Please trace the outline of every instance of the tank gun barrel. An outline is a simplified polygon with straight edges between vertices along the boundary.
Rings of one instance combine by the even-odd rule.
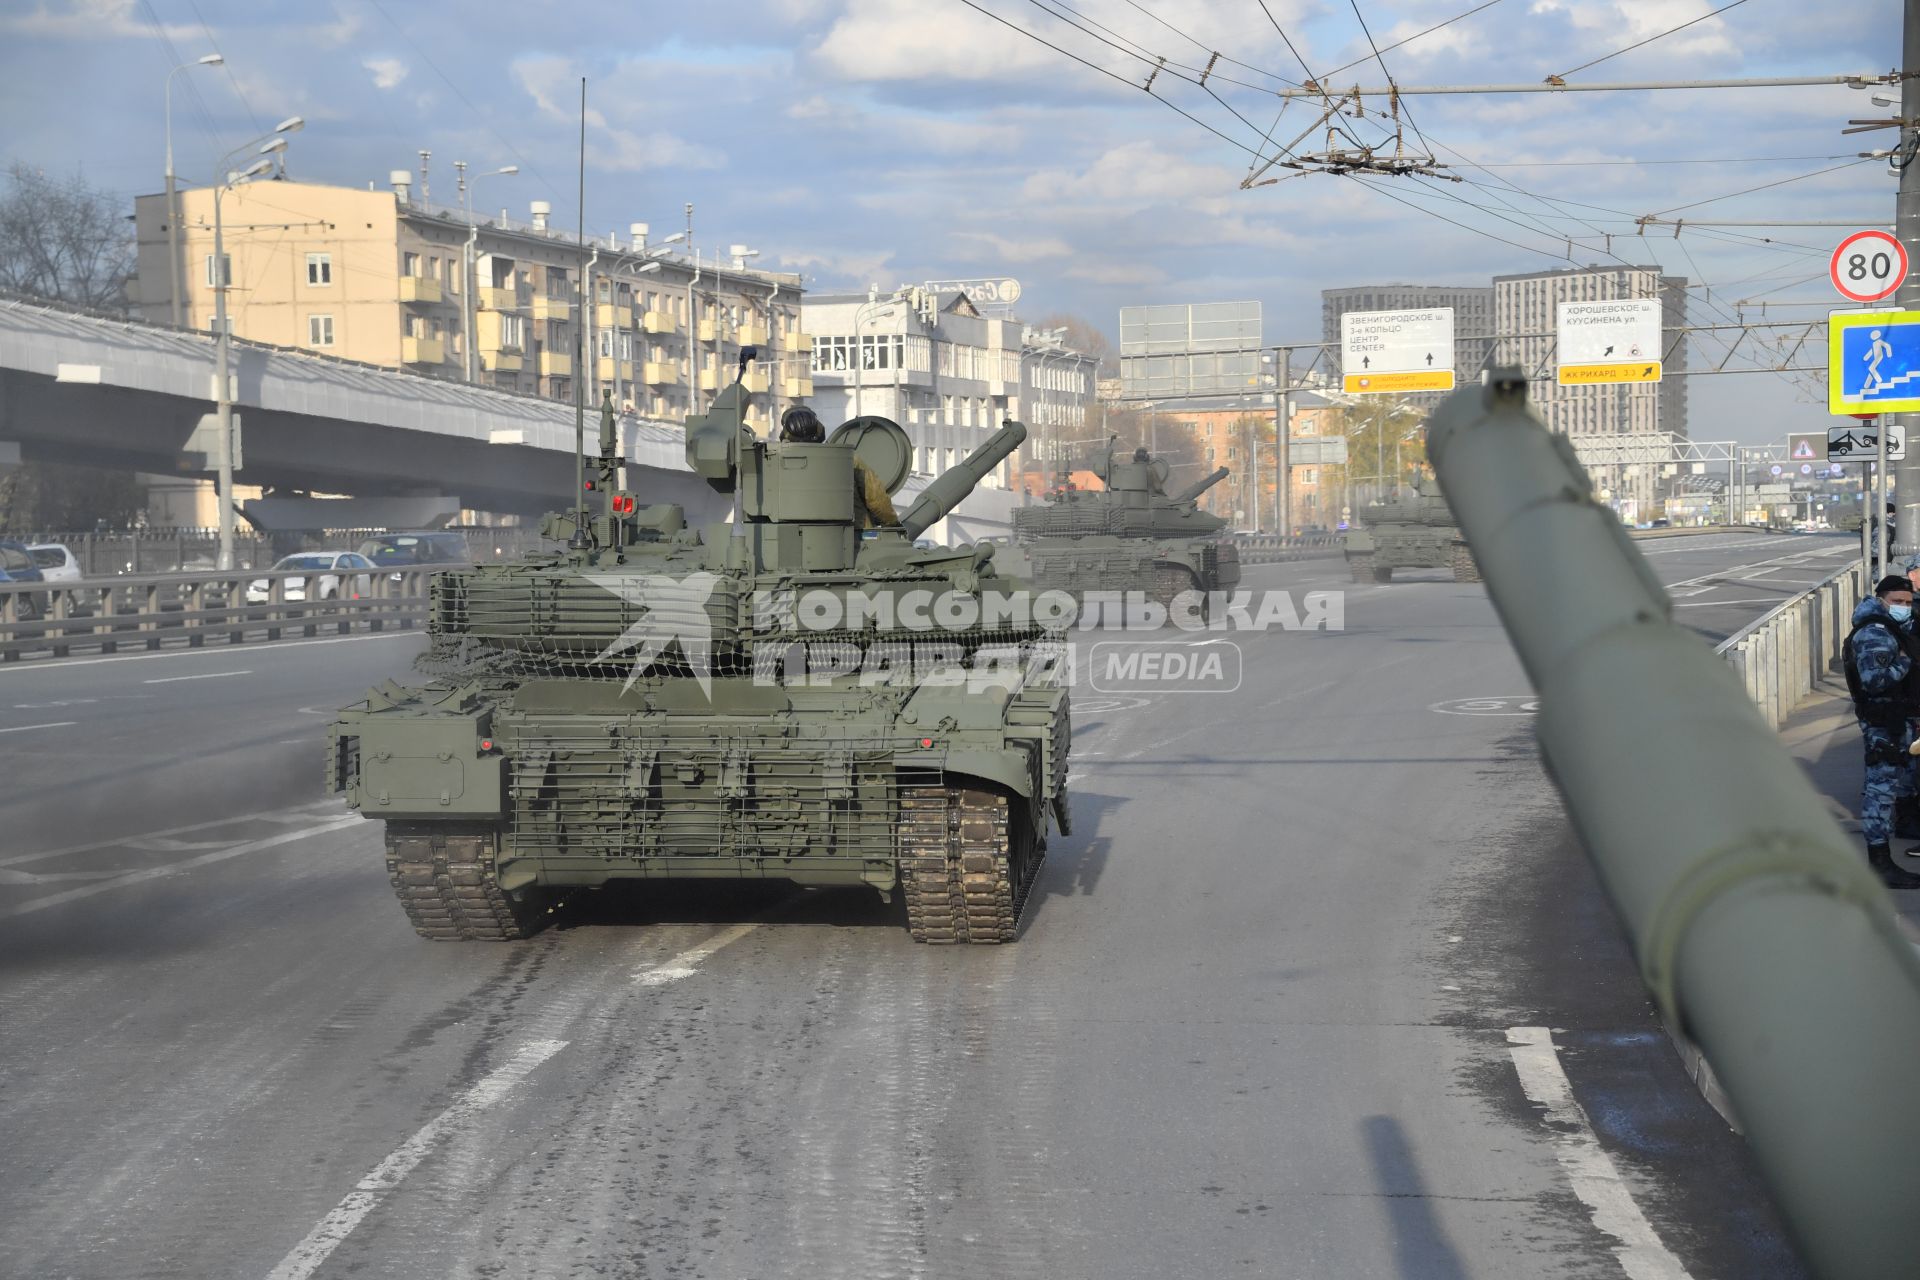
[[[1172,496],[1171,501],[1181,503],[1193,501],[1209,489],[1228,477],[1230,469],[1222,465],[1213,472]]]
[[[1912,1064],[1920,1058],[1920,962],[1896,926],[1888,895],[1724,660],[1671,621],[1671,601],[1612,513],[1592,497],[1590,481],[1564,437],[1553,436],[1527,408],[1525,371],[1508,367],[1444,400],[1428,426],[1428,452],[1512,643],[1541,697],[1536,733],[1568,812],[1630,936],[1641,970],[1669,1025],[1699,1044],[1720,1080],[1812,1271],[1824,1277],[1873,1277],[1912,1267],[1913,1205],[1920,1197],[1920,1114],[1911,1103]]]
[[[1027,429],[1022,423],[1007,421],[1002,428],[960,462],[929,484],[902,520],[902,528],[909,538],[915,538],[958,506],[989,472],[1016,449],[1026,439]]]

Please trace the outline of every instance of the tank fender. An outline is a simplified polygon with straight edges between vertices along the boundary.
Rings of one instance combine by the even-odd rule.
[[[505,814],[505,759],[495,750],[481,748],[487,740],[488,715],[386,716],[376,714],[336,723],[330,730],[330,790],[346,795],[347,803],[367,817],[385,819],[499,818]]]
[[[1024,799],[1034,799],[1035,783],[1033,758],[1027,750],[1012,747],[998,750],[987,748],[960,748],[945,750],[908,751],[895,754],[896,768],[942,772],[950,779],[956,775],[975,779],[1002,787]]]
[[[1351,529],[1345,534],[1344,550],[1347,554],[1368,553],[1375,549],[1374,541],[1370,533],[1363,529]]]

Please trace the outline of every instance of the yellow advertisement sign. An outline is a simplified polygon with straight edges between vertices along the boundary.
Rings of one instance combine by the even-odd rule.
[[[1344,391],[1350,394],[1387,393],[1418,391],[1449,391],[1455,389],[1455,373],[1450,369],[1355,375],[1344,375]]]
[[[1662,362],[1657,359],[1623,363],[1602,363],[1558,366],[1558,384],[1563,386],[1629,383],[1659,383],[1662,379]]]

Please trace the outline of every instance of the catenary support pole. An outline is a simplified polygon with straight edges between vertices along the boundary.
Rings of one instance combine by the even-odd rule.
[[[1914,163],[1920,156],[1920,80],[1911,74],[1920,70],[1920,0],[1904,0],[1903,65],[1910,75],[1902,84],[1901,139],[1894,155],[1895,164],[1901,164],[1896,201],[1896,235],[1908,253],[1909,270],[1895,296],[1900,309],[1920,308],[1920,163]],[[1894,466],[1893,486],[1899,505],[1895,521],[1894,562],[1902,566],[1920,550],[1920,450],[1909,449],[1906,458]],[[1883,418],[1883,422],[1911,425],[1912,414]],[[1884,502],[1879,511],[1884,522]]]

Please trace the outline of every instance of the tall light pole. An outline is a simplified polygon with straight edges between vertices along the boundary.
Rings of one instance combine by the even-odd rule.
[[[202,56],[193,63],[177,65],[169,71],[165,84],[165,136],[166,145],[165,192],[169,253],[170,320],[173,327],[182,328],[182,309],[181,298],[184,283],[180,254],[178,225],[179,213],[176,203],[176,179],[171,132],[171,88],[175,74],[195,66],[218,66],[225,62],[222,54],[213,53]]]
[[[472,187],[481,179],[494,176],[510,176],[518,173],[518,165],[510,165],[469,178],[464,173],[465,162],[457,162],[456,168],[460,170],[459,183],[463,200],[463,210],[469,229],[464,251],[463,280],[462,332],[466,380],[470,383],[477,381],[477,358],[475,350],[475,308],[477,224],[472,212]]]
[[[218,568],[225,573],[235,569],[233,492],[234,486],[234,442],[231,393],[231,353],[227,298],[230,282],[223,237],[222,198],[226,190],[273,170],[273,156],[285,151],[288,144],[286,136],[305,127],[302,117],[295,116],[281,122],[272,133],[255,139],[223,157],[219,168],[223,171],[235,156],[257,145],[260,157],[242,171],[226,172],[214,189],[214,225],[213,274],[216,308],[216,409],[219,440],[217,494],[219,539]]]

